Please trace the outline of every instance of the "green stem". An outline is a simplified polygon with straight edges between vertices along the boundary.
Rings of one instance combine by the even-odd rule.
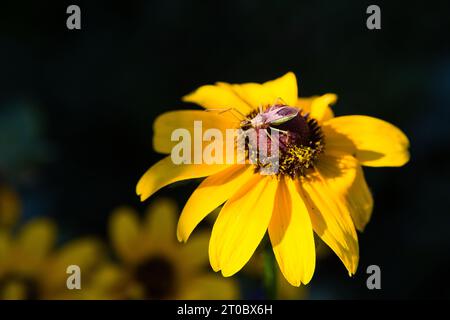
[[[267,300],[268,299],[273,300],[277,299],[277,276],[276,263],[275,258],[270,245],[266,247],[263,253],[264,259],[264,287]]]

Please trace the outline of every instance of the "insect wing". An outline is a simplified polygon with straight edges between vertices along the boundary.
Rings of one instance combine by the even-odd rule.
[[[282,107],[277,109],[272,111],[272,110],[266,115],[267,119],[268,122],[273,125],[279,125],[288,121],[292,119],[298,115],[299,110],[295,108],[291,107]]]

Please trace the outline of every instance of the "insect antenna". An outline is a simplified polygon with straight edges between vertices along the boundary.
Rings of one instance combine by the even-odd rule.
[[[272,138],[268,131],[266,130],[268,129],[264,129],[264,131],[268,138],[273,142]]]
[[[281,97],[277,97],[274,102],[273,105],[277,105],[281,104],[282,105],[287,106],[287,104]]]
[[[221,114],[226,112],[230,112],[237,120],[242,121],[242,119],[243,118],[247,118],[244,114],[235,108],[232,107],[228,108],[209,108],[205,110],[208,111],[221,111],[217,113]],[[242,118],[241,118],[240,118],[235,114],[231,111],[234,111],[240,115]]]

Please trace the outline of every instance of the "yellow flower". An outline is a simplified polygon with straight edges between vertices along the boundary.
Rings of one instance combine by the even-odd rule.
[[[181,246],[177,241],[173,231],[176,225],[176,205],[168,199],[162,199],[153,203],[149,208],[141,225],[137,213],[130,208],[124,207],[115,210],[111,217],[109,228],[113,246],[123,266],[123,271],[118,270],[111,266],[107,267],[103,275],[103,279],[111,279],[110,283],[116,281],[115,286],[120,288],[124,295],[122,298],[141,299],[231,299],[237,298],[237,287],[232,279],[223,279],[207,272],[208,257],[206,252],[209,235],[204,232],[199,232],[187,246]]]
[[[60,299],[76,297],[76,292],[67,288],[66,282],[69,275],[66,272],[69,265],[78,265],[82,272],[82,285],[88,280],[88,276],[101,258],[101,246],[96,240],[87,238],[73,241],[56,250],[54,248],[56,237],[56,227],[49,219],[39,218],[29,222],[22,227],[16,235],[5,229],[0,229],[0,299]]]
[[[359,250],[356,229],[362,232],[372,213],[373,199],[365,180],[361,166],[402,166],[409,160],[408,139],[398,128],[384,121],[371,117],[358,115],[335,117],[329,106],[337,101],[336,95],[330,94],[309,98],[298,98],[296,76],[291,72],[278,79],[261,84],[254,83],[238,84],[218,83],[214,85],[207,85],[184,97],[184,101],[198,104],[210,112],[191,110],[167,112],[156,119],[154,126],[154,147],[157,152],[168,154],[177,142],[171,141],[171,133],[179,127],[194,132],[194,120],[202,121],[203,129],[214,128],[223,132],[227,129],[248,126],[250,120],[257,116],[264,116],[271,110],[289,106],[299,110],[295,117],[275,128],[286,141],[284,148],[280,148],[280,169],[277,175],[261,175],[259,164],[174,164],[169,155],[150,168],[139,181],[136,188],[137,194],[144,200],[166,185],[182,180],[206,177],[187,202],[178,221],[177,236],[180,241],[187,241],[191,233],[201,220],[217,207],[225,203],[213,227],[209,245],[209,257],[212,268],[226,276],[231,276],[240,270],[247,262],[268,230],[276,260],[285,278],[294,286],[307,283],[311,280],[315,267],[315,251],[313,231],[337,254],[351,275],[355,273],[359,258]]]

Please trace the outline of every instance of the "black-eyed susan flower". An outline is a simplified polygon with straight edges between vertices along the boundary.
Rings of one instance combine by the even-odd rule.
[[[201,220],[217,207],[225,203],[213,227],[209,245],[209,257],[212,268],[226,276],[231,276],[240,270],[250,258],[267,231],[269,235],[277,262],[285,278],[294,286],[309,282],[314,272],[316,259],[313,231],[331,248],[342,261],[351,276],[357,269],[359,257],[357,230],[362,231],[370,219],[373,205],[373,199],[365,180],[361,166],[381,167],[386,166],[402,166],[409,160],[408,139],[398,128],[382,120],[360,115],[334,117],[330,106],[336,102],[336,95],[330,94],[309,98],[298,98],[296,76],[289,72],[281,78],[261,84],[254,83],[238,84],[219,83],[203,86],[182,99],[204,107],[206,111],[190,110],[168,112],[158,117],[154,124],[154,147],[157,152],[168,154],[177,143],[171,134],[180,127],[195,135],[195,123],[201,122],[203,130],[211,128],[226,136],[227,129],[238,129],[247,130],[250,126],[266,135],[278,134],[279,153],[278,170],[272,175],[263,174],[264,166],[249,159],[250,151],[244,164],[224,162],[175,164],[170,155],[153,165],[138,182],[136,191],[143,201],[164,186],[182,180],[206,177],[187,202],[178,221],[177,236],[180,241],[187,241],[193,230]],[[273,143],[269,136],[268,145]]]
[[[127,207],[118,208],[112,214],[109,227],[113,246],[120,261],[120,266],[108,265],[100,276],[103,287],[114,288],[111,292],[118,290],[123,293],[122,298],[139,299],[233,299],[238,297],[238,290],[236,284],[230,279],[224,279],[212,273],[208,273],[208,259],[207,250],[209,234],[202,232],[194,236],[190,244],[183,246],[176,241],[175,233],[177,210],[175,203],[167,199],[160,199],[150,205],[143,221],[139,222],[138,213]]]
[[[68,243],[57,249],[55,248],[56,228],[53,222],[46,218],[38,218],[27,223],[18,230],[17,234],[8,229],[0,229],[0,299],[10,299],[14,300],[25,299],[66,299],[77,298],[77,291],[69,290],[67,286],[67,267],[71,265],[79,266],[83,275],[82,282],[86,284],[92,271],[102,258],[102,251],[101,246],[96,240],[88,238],[79,239]]]

